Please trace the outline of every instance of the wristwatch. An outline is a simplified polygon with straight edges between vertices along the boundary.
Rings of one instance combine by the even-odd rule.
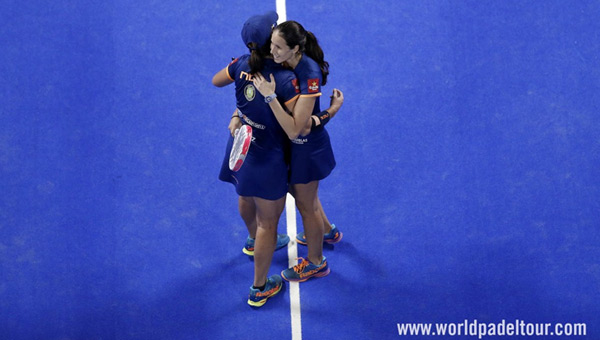
[[[272,94],[265,97],[265,102],[268,103],[269,103],[274,100],[277,96],[275,93]]]

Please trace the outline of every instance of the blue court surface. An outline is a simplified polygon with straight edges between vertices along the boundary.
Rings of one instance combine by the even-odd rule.
[[[399,336],[398,324],[479,322],[586,323],[586,335],[572,338],[600,339],[600,3],[596,1],[286,1],[287,18],[297,20],[317,35],[332,69],[323,99],[336,87],[344,91],[345,105],[328,126],[338,165],[319,190],[328,218],[344,232],[343,241],[324,248],[332,274],[300,284],[301,339],[474,339],[478,336]],[[0,339],[84,340],[127,339],[292,339],[289,285],[257,311],[246,304],[254,263],[241,252],[247,233],[238,211],[234,187],[217,179],[228,135],[227,125],[234,106],[234,89],[213,87],[210,78],[233,58],[246,53],[239,32],[248,16],[275,9],[275,1],[122,0],[102,1],[2,1],[0,9]],[[272,275],[287,267],[288,253],[280,249],[273,258]],[[283,214],[278,232],[287,230]],[[299,256],[306,256],[306,247],[298,247]]]

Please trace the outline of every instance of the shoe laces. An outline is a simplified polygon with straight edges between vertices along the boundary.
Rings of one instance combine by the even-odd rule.
[[[300,257],[298,260],[302,260],[301,262],[293,267],[294,271],[299,274],[303,272],[304,268],[309,264],[309,261],[305,259]]]

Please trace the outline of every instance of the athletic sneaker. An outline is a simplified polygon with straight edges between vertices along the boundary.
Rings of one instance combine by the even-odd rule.
[[[324,235],[324,242],[329,244],[333,244],[337,243],[342,239],[343,235],[343,233],[334,225],[336,224],[332,224],[332,228],[330,232],[325,234]],[[299,232],[301,233],[297,234],[296,239],[298,243],[303,245],[307,245],[307,243],[304,232]]]
[[[306,259],[300,258],[302,261],[298,264],[291,268],[286,269],[281,272],[281,275],[285,280],[297,282],[303,282],[313,277],[323,277],[331,273],[324,255],[322,261],[318,266],[313,264]]]
[[[248,237],[245,244],[244,248],[242,249],[243,253],[248,255],[250,256],[254,256],[254,251],[255,239]],[[288,235],[284,234],[278,234],[277,239],[276,250],[280,249],[284,247],[289,243],[290,239]]]
[[[251,285],[250,290],[248,301],[247,301],[250,306],[259,307],[263,306],[266,303],[267,299],[279,293],[283,285],[281,277],[278,275],[273,275],[267,279],[266,284],[264,290],[255,289]]]

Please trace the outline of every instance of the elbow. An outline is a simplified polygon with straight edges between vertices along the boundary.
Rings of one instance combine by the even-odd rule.
[[[302,128],[296,127],[296,129],[292,130],[289,132],[286,131],[286,133],[288,137],[290,140],[294,140],[302,136],[306,136],[307,135],[311,132],[311,128],[310,127],[306,127]]]
[[[212,84],[217,87],[223,87],[229,84],[230,82],[227,81],[221,77],[220,77],[218,73],[212,78]]]
[[[298,138],[300,135],[300,133],[298,132],[293,132],[291,133],[287,133],[288,137],[290,140],[294,140]]]

